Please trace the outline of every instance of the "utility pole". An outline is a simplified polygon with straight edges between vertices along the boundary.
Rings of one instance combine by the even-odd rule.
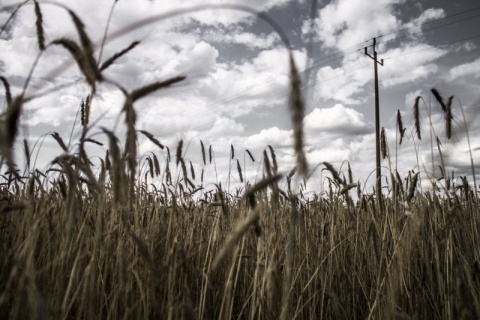
[[[377,58],[376,45],[376,38],[373,38],[373,42],[372,46],[373,50],[373,56],[367,52],[368,47],[364,48],[366,55],[373,59],[374,63],[375,89],[375,120],[376,142],[376,180],[377,200],[380,205],[380,209],[383,214],[383,206],[381,184],[381,168],[380,145],[380,123],[379,104],[379,100],[378,77],[377,64],[383,65],[383,58],[379,62]]]

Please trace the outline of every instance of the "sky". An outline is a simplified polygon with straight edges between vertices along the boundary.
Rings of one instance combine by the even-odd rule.
[[[347,163],[351,165],[354,181],[359,181],[366,192],[372,192],[375,176],[375,115],[374,62],[365,52],[373,55],[372,38],[376,38],[376,51],[384,66],[378,65],[380,113],[380,124],[385,130],[391,159],[382,160],[382,174],[397,170],[402,178],[412,170],[422,172],[422,188],[430,185],[429,179],[441,180],[440,157],[435,136],[438,136],[448,175],[467,176],[472,182],[469,149],[475,162],[480,154],[479,88],[480,62],[480,3],[472,0],[449,1],[445,0],[342,0],[318,1],[312,16],[312,2],[305,0],[248,0],[214,1],[210,4],[228,3],[245,5],[265,14],[279,25],[288,38],[304,86],[305,110],[304,127],[306,152],[311,174],[307,184],[307,193],[322,193],[326,175],[319,164],[326,161],[345,172]],[[137,129],[148,131],[173,151],[180,139],[184,140],[185,158],[200,172],[204,167],[206,179],[220,181],[233,187],[241,187],[236,169],[237,158],[248,181],[252,182],[262,177],[262,153],[269,145],[274,149],[281,172],[289,172],[295,164],[288,96],[290,78],[287,50],[279,35],[265,21],[250,13],[231,10],[210,9],[162,19],[107,40],[103,50],[96,46],[95,56],[103,61],[136,41],[141,43],[103,72],[105,77],[130,91],[148,84],[181,75],[187,77],[184,81],[136,102]],[[16,147],[17,161],[22,164],[21,139],[26,138],[32,147],[36,166],[42,170],[49,168],[54,157],[63,152],[49,133],[58,132],[74,152],[81,130],[78,118],[79,106],[90,90],[81,73],[65,49],[52,45],[41,56],[34,69],[26,93],[30,95],[49,92],[26,103],[21,120],[22,127]],[[117,1],[69,0],[61,2],[80,16],[93,43],[101,43],[111,11],[113,16],[107,30],[109,35],[131,24],[163,13],[207,3],[202,1],[121,0]],[[22,7],[0,35],[0,74],[9,80],[13,95],[20,93],[39,53],[33,2]],[[95,124],[90,132],[92,138],[104,141],[101,126],[113,131],[121,139],[126,136],[121,111],[124,95],[110,82],[99,84],[92,101],[90,121]],[[74,25],[65,9],[39,0],[47,44],[61,37],[79,41]],[[452,105],[454,123],[452,140],[446,139],[443,111],[429,91],[436,87],[445,97],[456,96]],[[421,107],[422,141],[414,137],[413,105],[417,95],[423,98]],[[154,152],[164,160],[167,152],[159,149],[149,140],[139,136],[139,156]],[[199,140],[214,150],[216,166],[202,164]],[[0,27],[5,23],[17,1],[3,0],[0,6]],[[92,162],[98,164],[108,147],[91,145],[89,151]],[[403,142],[399,145],[396,124],[397,109],[401,113],[406,130]],[[0,108],[6,109],[3,87],[0,91]],[[253,163],[244,151],[248,149],[255,158]],[[468,129],[470,148],[466,136],[465,123]],[[231,145],[236,152],[231,162]]]

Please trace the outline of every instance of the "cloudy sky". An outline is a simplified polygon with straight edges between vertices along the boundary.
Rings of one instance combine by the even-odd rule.
[[[450,174],[471,176],[469,154],[461,108],[465,111],[474,159],[480,154],[479,87],[480,63],[480,6],[476,0],[449,0],[344,0],[318,1],[314,23],[310,23],[312,4],[306,0],[212,0],[207,3],[234,3],[253,7],[277,22],[290,40],[306,92],[306,112],[304,124],[307,154],[311,170],[322,161],[329,161],[338,169],[346,169],[345,159],[351,164],[355,180],[364,183],[368,192],[374,182],[375,158],[374,93],[373,60],[364,53],[365,46],[372,55],[372,38],[376,37],[378,56],[385,64],[378,67],[380,91],[380,121],[387,134],[391,162],[383,161],[383,174],[396,168],[403,177],[411,170],[424,172],[424,177],[442,177],[438,169],[433,172],[427,108],[431,107],[435,133],[440,138],[447,168]],[[224,184],[227,180],[231,144],[249,180],[256,180],[263,174],[260,165],[263,151],[269,144],[276,152],[280,170],[288,171],[294,166],[288,100],[289,69],[287,51],[278,34],[265,22],[252,14],[229,10],[206,10],[155,21],[108,40],[101,55],[101,62],[136,41],[141,43],[104,72],[105,77],[129,90],[178,75],[187,76],[185,81],[138,101],[135,106],[138,113],[137,128],[149,131],[173,150],[181,138],[188,147],[185,156],[199,171],[203,167],[199,146],[201,139],[207,147],[212,144],[216,159],[218,179]],[[47,49],[38,62],[27,90],[27,95],[53,91],[25,105],[20,138],[27,138],[32,146],[36,143],[37,166],[43,170],[60,150],[49,133],[58,132],[74,151],[81,129],[76,119],[81,101],[90,91],[81,73],[63,48],[56,46]],[[22,7],[0,35],[0,74],[9,80],[14,95],[20,92],[39,52],[36,35],[34,7],[29,3]],[[119,0],[114,7],[108,34],[161,13],[206,3],[202,1]],[[101,126],[111,129],[121,138],[125,133],[120,114],[124,95],[110,83],[100,84],[92,101],[91,120],[98,122],[91,132],[95,139],[102,140]],[[80,16],[91,39],[96,43],[101,42],[114,1],[62,1]],[[62,37],[78,41],[78,36],[67,11],[57,6],[39,0],[47,43]],[[446,97],[455,95],[453,106],[454,137],[446,141],[442,110],[429,93],[434,86]],[[425,102],[420,112],[422,120],[422,141],[413,138],[413,106],[416,96],[422,96]],[[3,0],[0,6],[0,27],[5,23],[17,1]],[[401,112],[406,132],[403,144],[397,147],[396,110]],[[320,192],[320,182],[326,176],[319,168],[308,182],[309,190]],[[141,138],[139,142],[140,155],[152,151],[164,156],[150,141]],[[92,162],[98,157],[104,157],[106,147],[91,147]],[[436,145],[432,153],[435,166],[440,162]],[[206,176],[215,177],[213,166],[206,166]],[[235,169],[230,180],[234,187],[239,180]],[[245,156],[246,148],[254,155],[255,163]],[[0,95],[3,111],[6,106],[2,89]],[[23,156],[17,151],[19,163]]]

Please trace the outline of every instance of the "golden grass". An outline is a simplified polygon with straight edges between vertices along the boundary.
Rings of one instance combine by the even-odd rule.
[[[162,317],[169,314],[172,319],[183,318],[187,312],[197,318],[209,319],[223,316],[227,318],[368,318],[393,318],[401,314],[420,319],[458,317],[475,318],[480,310],[478,306],[480,274],[476,270],[478,248],[474,231],[478,228],[478,207],[472,205],[468,185],[458,191],[449,205],[435,195],[411,195],[410,204],[413,216],[394,215],[394,203],[386,198],[386,215],[379,215],[368,206],[347,208],[342,205],[342,194],[332,198],[311,200],[292,200],[281,198],[278,205],[271,203],[266,189],[277,177],[269,178],[246,192],[245,197],[227,203],[224,192],[219,189],[220,201],[229,207],[226,214],[213,195],[204,194],[203,201],[183,198],[175,190],[165,205],[158,201],[158,194],[139,185],[135,187],[134,212],[125,212],[114,200],[109,182],[96,193],[85,190],[68,163],[64,161],[64,173],[53,181],[64,189],[42,188],[41,179],[32,179],[33,192],[25,193],[19,187],[11,197],[3,191],[0,219],[2,227],[0,254],[7,258],[1,266],[0,279],[2,286],[0,316],[13,318],[100,318],[112,319],[125,316],[137,318]],[[416,189],[414,180],[410,185],[410,191]]]
[[[449,180],[444,192],[418,190],[420,172],[409,172],[405,185],[397,170],[391,172],[388,188],[393,189],[394,197],[383,198],[384,210],[380,214],[373,194],[363,193],[361,183],[354,183],[350,162],[346,173],[327,162],[322,163],[328,172],[329,192],[303,196],[313,172],[309,172],[304,151],[303,121],[304,107],[298,71],[290,51],[290,98],[296,165],[283,179],[273,146],[268,146],[263,150],[264,178],[251,185],[236,158],[240,188],[224,190],[219,181],[213,190],[204,189],[204,173],[211,182],[216,165],[212,144],[208,149],[208,163],[204,143],[200,139],[202,170],[199,178],[181,140],[177,144],[175,161],[171,159],[170,149],[148,131],[136,129],[135,101],[185,79],[184,75],[156,82],[128,93],[124,89],[127,133],[123,150],[120,146],[121,140],[110,129],[100,128],[109,143],[105,156],[95,168],[85,148],[87,142],[102,145],[101,141],[87,136],[91,102],[104,70],[139,44],[135,42],[103,63],[100,68],[93,57],[95,49],[79,17],[69,10],[81,43],[59,38],[51,43],[65,47],[75,59],[92,90],[81,106],[82,135],[74,151],[57,132],[50,134],[64,151],[45,172],[31,167],[31,152],[26,138],[23,143],[27,164],[24,175],[15,167],[12,154],[23,104],[23,94],[12,100],[7,79],[0,77],[5,88],[8,108],[1,118],[0,154],[7,167],[0,179],[0,318],[17,319],[369,319],[474,319],[480,317],[480,286],[479,211],[475,183],[473,191],[466,177]],[[137,131],[160,149],[137,158]],[[34,1],[39,48],[44,43],[40,5]],[[415,129],[420,140],[419,96],[414,103]],[[451,96],[445,104],[446,125],[453,120]],[[434,136],[441,159],[441,169],[445,180],[447,175],[439,138]],[[405,131],[398,111],[397,124],[402,138]],[[291,185],[296,173],[304,179],[298,185]],[[354,202],[349,194],[356,186],[358,201]],[[235,159],[235,149],[231,144],[229,162]],[[277,25],[265,15],[259,15],[277,29]],[[242,6],[224,6],[254,12]],[[249,158],[255,163],[252,153],[246,148]],[[387,151],[385,135],[382,129],[383,140]],[[161,162],[160,152],[167,154]],[[198,10],[212,7],[199,5]],[[286,181],[285,190],[279,186]]]

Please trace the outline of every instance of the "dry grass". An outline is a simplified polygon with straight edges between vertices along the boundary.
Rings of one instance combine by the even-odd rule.
[[[380,139],[380,143],[381,155],[382,159],[387,159],[388,155],[389,155],[387,141],[385,130],[385,129],[383,126],[381,129]]]
[[[421,97],[419,96],[417,97],[416,97],[414,105],[414,115],[415,131],[419,140],[421,140],[421,132],[420,113],[420,101]]]
[[[142,318],[160,317],[183,318],[189,314],[195,318],[325,318],[393,318],[402,314],[417,319],[476,318],[479,314],[479,286],[477,233],[479,221],[478,208],[472,201],[473,194],[467,183],[447,201],[435,195],[414,193],[418,174],[413,175],[408,197],[413,216],[394,214],[394,203],[386,198],[385,215],[379,215],[372,206],[346,208],[343,204],[342,194],[324,199],[294,201],[281,197],[278,205],[271,201],[266,188],[279,177],[269,178],[245,193],[246,199],[228,200],[221,188],[222,198],[206,194],[197,200],[180,195],[178,187],[157,193],[146,188],[146,182],[135,186],[135,195],[130,200],[135,211],[125,211],[114,199],[113,182],[106,182],[96,193],[84,187],[90,182],[78,178],[74,163],[81,160],[70,157],[63,160],[62,173],[52,181],[55,187],[46,189],[41,176],[31,180],[29,193],[13,177],[9,188],[4,185],[0,219],[2,227],[0,254],[6,258],[0,267],[1,301],[0,315],[4,318],[99,318],[113,319],[125,317]],[[228,206],[228,213],[223,212],[222,205],[216,206],[218,198]],[[261,232],[247,232],[258,228]]]
[[[35,0],[34,3],[35,9],[36,21],[37,37],[39,48],[41,51],[45,50],[46,46],[45,45],[45,38],[43,26],[43,16],[39,5],[37,1]]]
[[[397,119],[396,123],[398,131],[398,132],[400,135],[399,143],[397,144],[401,145],[404,137],[406,128],[405,127],[404,129],[402,116],[400,110],[397,110]]]
[[[289,97],[290,103],[290,108],[293,126],[294,148],[297,160],[297,167],[300,174],[307,175],[308,171],[308,166],[306,157],[304,151],[303,122],[304,112],[304,105],[300,80],[295,62],[292,53],[289,54],[290,74],[290,93]]]
[[[394,197],[385,197],[383,214],[378,209],[373,194],[363,193],[360,183],[354,183],[350,162],[346,173],[327,162],[322,163],[329,174],[329,192],[303,196],[309,179],[303,145],[303,99],[296,65],[290,52],[290,101],[297,165],[283,179],[274,149],[270,146],[263,151],[264,178],[251,186],[247,173],[236,158],[238,177],[245,189],[224,190],[219,182],[212,191],[204,189],[204,173],[217,175],[213,145],[208,148],[208,162],[204,143],[200,139],[202,172],[199,177],[180,139],[172,161],[169,148],[150,132],[136,129],[135,101],[183,80],[183,76],[156,82],[125,94],[124,108],[127,131],[123,151],[119,139],[110,129],[100,128],[108,143],[108,149],[99,166],[92,165],[84,143],[103,144],[89,135],[89,113],[96,86],[103,80],[101,72],[140,43],[135,42],[100,66],[93,58],[94,48],[79,17],[69,12],[82,43],[60,38],[52,42],[66,48],[73,56],[92,90],[81,108],[82,135],[76,147],[68,147],[58,132],[50,134],[64,151],[44,173],[30,166],[31,151],[26,138],[23,142],[27,165],[22,175],[14,165],[12,153],[23,103],[23,95],[12,100],[7,79],[0,77],[5,87],[8,108],[1,118],[0,152],[2,157],[0,187],[0,318],[8,319],[367,319],[480,319],[480,287],[479,210],[475,184],[473,191],[466,178],[449,180],[446,190],[421,192],[418,188],[420,173],[411,171],[405,180],[396,171],[391,173],[388,188],[394,189]],[[137,131],[159,149],[137,158]],[[43,34],[40,6],[35,2],[37,33],[40,49]],[[415,101],[415,130],[420,140],[419,96]],[[452,97],[445,104],[445,122],[452,122]],[[305,177],[298,187],[291,184],[296,172]],[[397,123],[402,139],[405,130],[398,112]],[[356,186],[358,199],[355,203],[349,194]],[[235,159],[235,149],[231,144],[229,162]],[[252,152],[245,150],[251,161],[255,162]],[[448,176],[442,159],[442,173]]]

